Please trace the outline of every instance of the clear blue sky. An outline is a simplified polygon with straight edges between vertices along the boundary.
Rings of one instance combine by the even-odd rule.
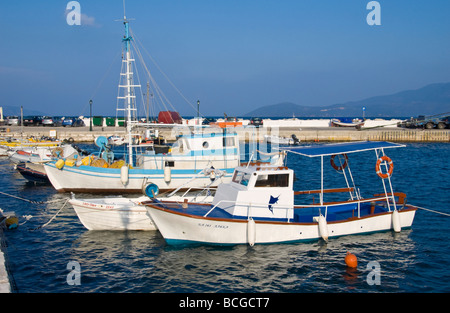
[[[148,0],[126,0],[126,16],[132,18],[131,27],[141,43],[173,83],[194,106],[200,98],[202,115],[242,115],[258,107],[287,101],[302,105],[318,106],[339,103],[421,87],[431,83],[450,81],[450,0],[421,1],[417,0],[381,0],[381,26],[369,26],[365,20],[368,13],[366,0]],[[89,115],[89,98],[94,100],[94,115],[115,114],[117,90],[120,68],[120,53],[122,49],[123,23],[114,21],[123,17],[123,0],[79,0],[83,17],[81,26],[69,26],[66,22],[65,12],[68,1],[59,0],[41,1],[0,1],[0,25],[2,41],[0,45],[0,106],[21,106],[55,115]],[[174,107],[183,115],[196,115],[195,109],[187,104],[148,60],[147,64]]]

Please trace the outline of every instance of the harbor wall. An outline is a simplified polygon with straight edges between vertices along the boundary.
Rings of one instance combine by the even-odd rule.
[[[284,137],[290,137],[294,135],[303,142],[326,141],[330,142],[351,141],[363,141],[367,140],[374,141],[409,142],[450,142],[450,129],[445,129],[441,130],[437,129],[412,129],[384,127],[357,130],[353,128],[325,127],[260,127],[247,126],[233,128],[239,135],[241,141],[264,141],[264,136],[269,135]],[[54,137],[63,140],[73,139],[74,142],[93,142],[97,136],[125,136],[125,132],[124,128],[114,127],[94,127],[93,131],[89,131],[89,127],[78,127],[68,128],[58,127],[54,128],[38,127],[15,127],[13,126],[0,133],[0,137],[26,138],[32,136],[39,138],[43,136]],[[185,125],[181,125],[176,127],[169,126],[159,127],[159,134],[165,138],[169,142],[174,141],[177,135],[194,128]],[[144,137],[145,128],[143,128],[137,131]]]

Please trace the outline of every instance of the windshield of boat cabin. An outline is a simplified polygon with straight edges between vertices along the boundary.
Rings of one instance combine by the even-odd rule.
[[[255,185],[255,187],[289,187],[289,174],[258,174]],[[252,173],[248,173],[241,171],[235,171],[232,181],[235,183],[247,186]]]
[[[232,181],[235,183],[240,184],[246,186],[248,185],[248,182],[252,174],[240,171],[235,171]]]

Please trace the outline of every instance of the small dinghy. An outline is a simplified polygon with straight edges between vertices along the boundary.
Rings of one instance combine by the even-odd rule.
[[[332,119],[331,122],[331,126],[338,127],[351,127],[360,128],[364,125],[364,121],[362,119],[354,118],[356,119],[346,118],[341,118],[339,119]]]

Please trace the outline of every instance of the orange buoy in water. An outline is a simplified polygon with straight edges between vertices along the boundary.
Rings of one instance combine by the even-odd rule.
[[[345,262],[348,267],[355,268],[357,267],[357,257],[349,252],[347,252],[347,254],[345,258]]]

